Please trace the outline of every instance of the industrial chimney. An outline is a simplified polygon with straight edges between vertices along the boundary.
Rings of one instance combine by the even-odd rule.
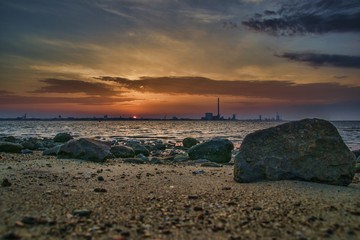
[[[220,119],[220,100],[218,96],[218,110],[217,117],[219,121]]]

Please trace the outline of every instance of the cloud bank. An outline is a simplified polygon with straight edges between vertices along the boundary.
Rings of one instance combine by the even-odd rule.
[[[360,56],[349,56],[345,55],[327,54],[305,53],[286,53],[279,55],[275,55],[275,56],[288,59],[294,61],[299,62],[303,62],[315,67],[325,66],[332,67],[355,68],[360,68]]]
[[[87,82],[79,80],[65,80],[49,78],[42,80],[39,81],[48,84],[33,92],[34,93],[84,93],[88,95],[108,96],[112,96],[118,93],[112,89],[109,85],[101,83]]]
[[[143,78],[139,80],[132,80],[125,78],[108,77],[104,76],[96,79],[118,83],[121,86],[134,91],[169,94],[211,95],[227,95],[243,97],[261,98],[290,101],[312,101],[316,102],[343,101],[360,101],[360,97],[358,93],[360,92],[360,87],[341,85],[337,83],[320,83],[298,84],[287,81],[234,81],[216,80],[200,77],[170,77],[148,78]]]
[[[260,32],[265,32],[272,35],[282,35],[289,36],[309,34],[320,34],[332,32],[344,33],[345,32],[360,32],[360,5],[358,0],[294,0],[290,1],[283,1],[281,6],[277,11],[266,10],[262,13],[258,13],[249,19],[242,21],[242,24],[253,30]]]

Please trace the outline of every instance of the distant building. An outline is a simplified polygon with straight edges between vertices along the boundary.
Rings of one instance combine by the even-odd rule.
[[[202,119],[207,120],[213,120],[214,116],[213,117],[213,113],[205,113],[205,117]]]
[[[233,114],[231,120],[236,120],[236,114]]]
[[[207,112],[209,113],[205,113],[205,117],[200,118],[203,120],[221,120],[225,118],[221,117],[220,112],[220,100],[218,97],[217,106],[217,115],[215,116],[214,117],[213,113]]]

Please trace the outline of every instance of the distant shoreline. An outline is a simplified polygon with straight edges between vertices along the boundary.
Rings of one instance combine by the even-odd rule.
[[[108,119],[100,118],[66,118],[62,119],[56,118],[30,118],[26,119],[10,118],[0,118],[0,121],[195,121],[214,122],[245,121],[267,122],[287,122],[287,120],[269,120],[247,119],[235,119],[237,120],[230,119],[218,119],[214,120],[194,119],[190,118],[172,119],[150,118],[136,118],[138,119],[130,118],[106,118]]]
[[[99,122],[106,121],[175,121],[173,122],[182,121],[191,121],[212,122],[246,122],[250,121],[257,122],[275,122],[284,123],[293,120],[274,120],[268,119],[270,120],[248,119],[224,119],[208,120],[200,119],[186,118],[172,119],[150,118],[136,118],[138,119],[130,118],[98,118],[94,117],[96,118],[61,118],[63,119],[55,118],[29,118],[25,119],[15,118],[0,118],[0,121],[57,121],[61,122],[66,121],[95,121]],[[360,121],[360,120],[349,120],[343,119],[345,120],[328,120],[331,122],[355,122]]]

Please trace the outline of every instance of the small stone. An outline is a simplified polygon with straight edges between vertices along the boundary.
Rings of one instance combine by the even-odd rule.
[[[98,176],[97,179],[99,181],[104,181],[104,177],[102,176]]]
[[[86,217],[89,216],[92,212],[92,211],[85,209],[76,209],[73,211],[73,215],[82,217]]]
[[[200,197],[196,195],[190,195],[189,194],[188,199],[193,200],[197,199]]]
[[[107,190],[103,188],[96,188],[95,187],[94,192],[103,193],[107,192]]]
[[[192,209],[194,209],[194,211],[203,211],[203,208],[198,206],[196,206]]]
[[[11,233],[8,233],[2,236],[1,239],[4,240],[20,240],[21,238],[20,236],[13,232],[9,232]]]
[[[205,174],[205,171],[203,170],[196,170],[191,173],[195,175],[201,174]]]
[[[9,183],[9,180],[7,178],[3,178],[1,185],[3,187],[8,187],[12,185],[10,181]]]
[[[26,216],[22,218],[21,222],[28,225],[34,225],[38,223],[38,220],[34,217],[30,216]]]
[[[22,149],[21,152],[23,154],[31,154],[34,152],[32,150],[26,149]]]

